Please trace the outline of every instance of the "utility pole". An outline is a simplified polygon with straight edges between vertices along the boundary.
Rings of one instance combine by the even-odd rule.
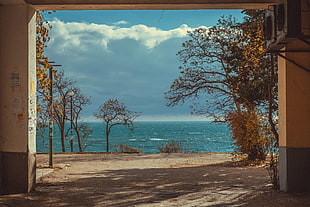
[[[53,166],[53,67],[56,66],[63,66],[61,65],[50,65],[49,70],[50,87],[49,88],[49,167],[52,168]],[[53,61],[51,62],[47,62],[50,63],[56,63]]]
[[[71,113],[70,111],[71,116],[71,120],[70,135],[70,142],[71,152],[73,152],[73,99],[74,93],[75,92],[71,91],[67,94],[70,96],[71,106]]]

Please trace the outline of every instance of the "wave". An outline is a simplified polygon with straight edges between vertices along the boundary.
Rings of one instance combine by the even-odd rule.
[[[150,138],[151,141],[161,141],[166,139],[154,138]]]
[[[193,135],[200,135],[204,133],[200,132],[188,132],[188,134]]]
[[[215,123],[206,124],[205,122],[141,122],[138,127],[133,131],[129,131],[127,127],[119,125],[115,127],[110,135],[110,143],[111,151],[114,151],[114,145],[120,143],[128,145],[134,148],[140,149],[145,153],[158,153],[157,147],[168,142],[177,142],[181,143],[185,150],[189,152],[202,152],[209,151],[222,152],[233,151],[230,129],[226,125]],[[91,152],[94,151],[104,151],[106,146],[104,130],[102,128],[102,123],[98,122],[99,123],[90,123],[93,130],[92,134],[84,140],[86,146],[85,151]],[[37,137],[37,152],[48,152],[49,148],[48,135],[48,130],[46,130],[44,134],[44,138],[39,135]],[[55,129],[54,140],[54,152],[61,152],[61,146],[59,130]],[[74,151],[78,151],[77,139],[74,139]],[[70,144],[68,140],[66,140],[66,150],[70,151]]]

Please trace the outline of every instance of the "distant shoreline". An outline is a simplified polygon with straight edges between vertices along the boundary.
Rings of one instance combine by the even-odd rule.
[[[210,120],[135,120],[134,123],[145,122],[212,122],[214,121]],[[104,122],[100,121],[80,121],[83,123],[103,123],[104,125]],[[220,122],[219,122],[220,124],[224,124]],[[214,123],[218,123],[216,122],[214,122]]]
[[[85,154],[133,154],[148,155],[165,154],[169,155],[170,154],[205,154],[231,154],[234,152],[189,152],[169,153],[163,153],[157,152],[159,153],[154,153],[132,152],[53,152],[54,155],[61,154],[67,155],[71,155],[78,154],[78,155]],[[49,152],[36,152],[36,154],[42,155],[47,154],[49,154]]]

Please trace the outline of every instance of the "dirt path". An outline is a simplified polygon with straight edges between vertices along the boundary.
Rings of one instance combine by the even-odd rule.
[[[262,167],[232,167],[229,154],[213,153],[194,154],[66,154],[58,154],[54,156],[54,165],[62,167],[40,178],[35,191],[27,194],[0,196],[0,207],[15,206],[58,206],[109,206],[114,207],[131,206],[204,206],[310,206],[310,194],[290,194],[272,191],[268,186],[269,180],[267,171]],[[37,156],[37,166],[46,166],[48,162],[46,153]],[[38,174],[48,171],[43,168],[38,170]]]

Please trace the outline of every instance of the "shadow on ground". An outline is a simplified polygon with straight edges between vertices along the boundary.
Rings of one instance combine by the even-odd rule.
[[[209,166],[169,168],[135,169],[117,170],[106,170],[98,172],[88,173],[81,173],[82,178],[67,182],[41,183],[37,185],[36,190],[32,193],[21,196],[12,196],[8,199],[4,199],[7,206],[105,206],[133,206],[151,204],[158,204],[164,201],[171,200],[189,196],[187,199],[197,199],[195,194],[199,193],[205,198],[206,205],[208,202],[229,205],[235,204],[237,199],[256,189],[256,186],[260,186],[267,181],[259,177],[252,177],[251,172],[256,168],[247,168],[225,167],[221,165],[207,165]],[[208,192],[215,195],[207,197]],[[221,196],[214,193],[224,192]],[[262,172],[262,176],[265,176],[265,172]],[[252,186],[253,182],[257,185]],[[235,191],[236,196],[232,195]]]
[[[139,206],[240,206],[310,206],[310,194],[292,194],[277,192],[272,190],[265,185],[269,182],[267,171],[261,167],[234,167],[231,165],[222,163],[209,165],[197,166],[172,165],[164,168],[135,168],[129,167],[125,169],[105,169],[97,170],[84,168],[80,171],[76,171],[73,165],[66,170],[64,169],[58,169],[38,183],[35,191],[31,193],[5,196],[0,196],[0,207],[22,206],[26,207],[35,206],[61,206],[65,207],[104,206],[116,207]]]

